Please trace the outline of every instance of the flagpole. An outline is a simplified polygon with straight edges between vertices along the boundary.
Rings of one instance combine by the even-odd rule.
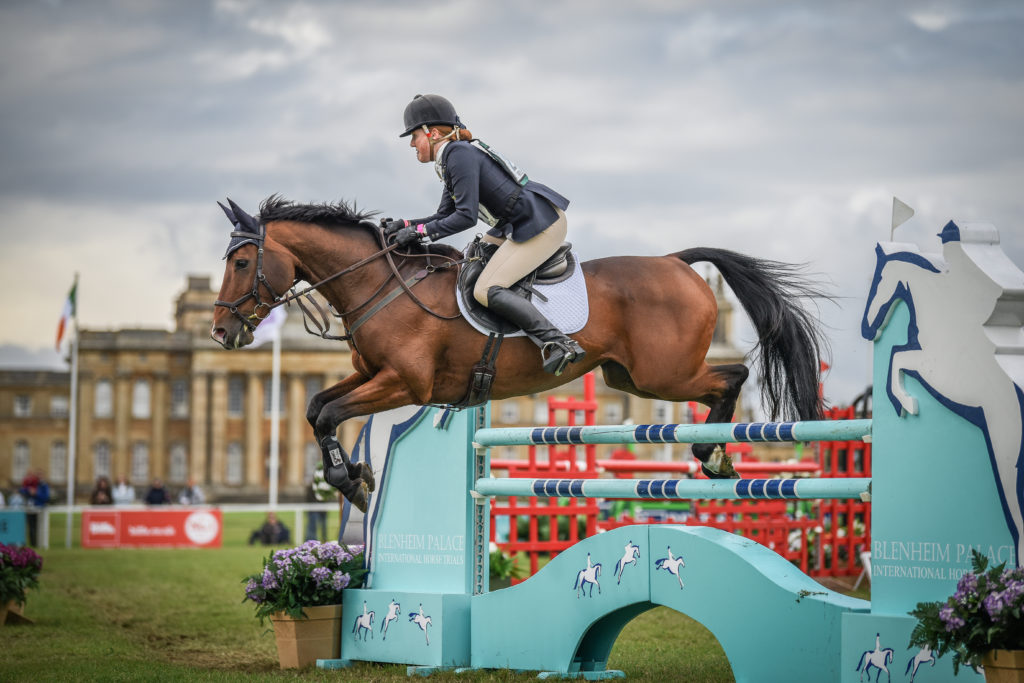
[[[270,448],[269,485],[269,505],[274,509],[278,504],[279,439],[280,366],[281,328],[275,330],[272,342],[272,371],[271,394],[271,425]]]
[[[72,548],[73,507],[76,478],[76,437],[77,433],[78,399],[79,335],[77,312],[77,295],[78,273],[76,272],[74,280],[73,290],[76,298],[72,308],[72,327],[73,335],[71,339],[72,364],[71,369],[71,382],[69,406],[69,425],[67,475],[67,503],[68,509],[66,517],[66,548]]]

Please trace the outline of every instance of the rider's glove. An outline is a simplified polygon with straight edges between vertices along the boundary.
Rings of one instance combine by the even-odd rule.
[[[385,236],[388,237],[396,233],[403,228],[409,225],[408,221],[401,219],[394,220],[389,218],[381,220],[381,227],[383,228]]]
[[[425,236],[423,233],[418,232],[416,227],[412,226],[407,226],[399,229],[395,234],[395,240],[399,246],[406,246],[412,243],[417,242]]]

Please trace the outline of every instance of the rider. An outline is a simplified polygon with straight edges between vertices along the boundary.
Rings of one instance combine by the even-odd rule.
[[[570,201],[550,188],[531,180],[514,165],[474,138],[461,122],[452,104],[439,94],[415,95],[404,111],[405,130],[399,137],[411,136],[410,144],[421,163],[434,162],[435,169],[444,186],[439,207],[435,215],[415,220],[383,220],[381,226],[403,246],[425,238],[436,240],[475,227],[478,217],[492,226],[482,240],[499,246],[476,282],[473,295],[480,304],[523,329],[540,348],[544,371],[559,375],[568,363],[580,361],[586,353],[577,342],[564,334],[537,310],[531,301],[514,293],[510,287],[544,263],[564,241],[567,231],[565,211]]]

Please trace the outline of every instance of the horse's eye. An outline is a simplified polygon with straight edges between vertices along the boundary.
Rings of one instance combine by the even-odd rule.
[[[235,261],[235,266],[236,270],[242,270],[247,268],[250,262],[246,259],[240,259]]]

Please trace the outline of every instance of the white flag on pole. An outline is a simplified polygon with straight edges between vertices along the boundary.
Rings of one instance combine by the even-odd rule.
[[[283,306],[278,306],[271,309],[270,313],[259,323],[254,332],[254,340],[249,346],[254,348],[271,341],[280,334],[281,329],[286,319],[287,313]]]

